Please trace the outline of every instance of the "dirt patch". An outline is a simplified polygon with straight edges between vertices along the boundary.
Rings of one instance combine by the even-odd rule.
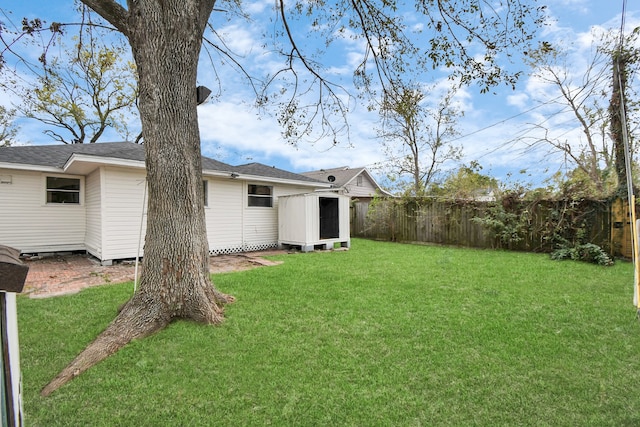
[[[41,298],[76,293],[85,288],[113,283],[120,283],[134,280],[136,271],[134,262],[120,262],[110,266],[104,266],[96,259],[87,255],[67,255],[24,260],[29,269],[23,292],[33,298]],[[210,257],[210,270],[212,274],[240,271],[266,266],[276,265],[282,263],[266,260],[263,256],[282,254],[286,251],[265,251],[244,254],[224,255]],[[142,268],[138,267],[138,275]]]

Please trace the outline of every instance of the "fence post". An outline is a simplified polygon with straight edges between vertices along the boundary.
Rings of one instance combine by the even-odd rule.
[[[629,216],[629,205],[626,199],[619,198],[612,201],[611,206],[611,251],[613,256],[621,256],[628,259],[632,258],[631,233],[631,224]]]

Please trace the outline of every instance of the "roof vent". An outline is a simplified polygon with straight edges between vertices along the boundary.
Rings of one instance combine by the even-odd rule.
[[[329,175],[327,178],[328,181],[331,182],[335,182],[336,179],[334,175]]]

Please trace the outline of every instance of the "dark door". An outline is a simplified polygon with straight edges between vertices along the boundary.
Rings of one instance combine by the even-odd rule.
[[[320,239],[326,239],[339,238],[340,234],[339,225],[339,199],[337,198],[319,197],[319,204],[320,226]]]

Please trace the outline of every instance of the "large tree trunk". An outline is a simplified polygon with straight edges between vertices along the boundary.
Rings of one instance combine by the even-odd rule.
[[[148,210],[144,254],[144,266],[138,290],[107,329],[49,384],[43,389],[42,394],[47,395],[87,369],[115,352],[133,339],[144,337],[161,329],[174,319],[183,318],[211,324],[222,322],[222,306],[233,298],[216,291],[210,279],[208,260],[209,256],[202,189],[202,172],[195,89],[198,59],[205,25],[213,7],[214,1],[176,0],[163,2],[140,0],[130,4],[125,33],[129,38],[138,70],[140,95],[139,104],[145,146],[148,189]]]

